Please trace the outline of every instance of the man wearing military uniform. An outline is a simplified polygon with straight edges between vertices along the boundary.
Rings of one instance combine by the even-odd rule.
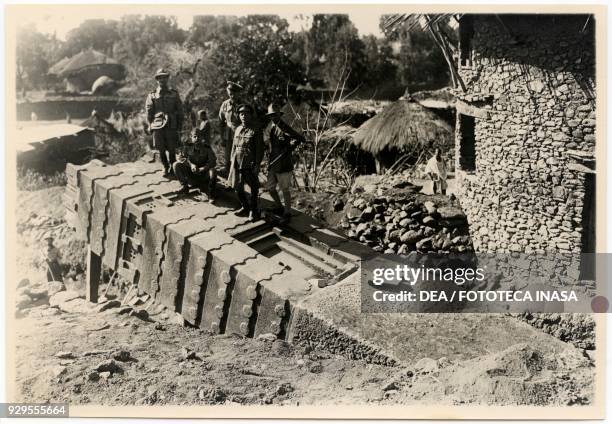
[[[271,104],[268,109],[266,116],[270,118],[272,123],[269,135],[270,149],[268,172],[267,187],[275,203],[275,212],[283,215],[283,219],[289,219],[291,215],[291,192],[292,172],[294,168],[292,156],[292,152],[297,146],[305,141],[304,137],[297,132],[281,119],[282,112],[276,105]],[[277,190],[277,185],[283,194],[284,208]]]
[[[175,151],[180,144],[179,133],[182,127],[183,121],[183,106],[179,95],[177,91],[168,87],[169,73],[163,69],[159,69],[155,74],[155,78],[159,87],[147,96],[145,106],[149,127],[153,135],[153,143],[155,148],[159,151],[161,161],[164,167],[165,176],[169,176],[172,172],[172,165],[175,161]]]
[[[238,108],[238,112],[241,123],[237,128],[234,135],[232,154],[230,164],[230,169],[228,180],[237,192],[242,208],[235,213],[238,216],[248,216],[250,211],[251,220],[256,220],[260,219],[260,213],[258,205],[258,198],[259,182],[258,177],[260,164],[263,157],[263,134],[261,129],[255,120],[253,107],[247,104],[243,104]],[[250,201],[247,200],[246,194],[244,188],[245,184],[250,186]]]
[[[199,188],[207,193],[209,202],[213,203],[216,198],[216,156],[211,147],[208,140],[202,137],[203,134],[200,128],[194,128],[191,133],[190,142],[178,149],[178,159],[173,165],[174,172],[182,187],[181,194],[188,194],[191,185]]]
[[[233,140],[235,131],[241,124],[237,109],[240,104],[240,93],[244,87],[232,81],[227,81],[226,90],[229,98],[222,103],[219,112],[219,118],[221,138],[224,150],[225,167],[226,173],[229,174]]]

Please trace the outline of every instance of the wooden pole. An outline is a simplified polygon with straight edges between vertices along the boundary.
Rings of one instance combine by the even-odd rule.
[[[101,257],[92,252],[90,247],[88,247],[87,260],[87,268],[86,291],[86,298],[89,302],[96,303],[98,302],[98,291],[101,274]]]

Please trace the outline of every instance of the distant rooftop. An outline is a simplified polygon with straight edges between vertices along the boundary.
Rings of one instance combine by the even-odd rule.
[[[43,123],[40,125],[34,125],[20,126],[16,132],[16,138],[14,141],[16,144],[16,150],[19,152],[23,152],[31,150],[36,147],[32,144],[42,143],[48,140],[79,134],[84,131],[92,131],[91,128],[84,127],[77,125],[64,123],[60,124],[56,123]]]

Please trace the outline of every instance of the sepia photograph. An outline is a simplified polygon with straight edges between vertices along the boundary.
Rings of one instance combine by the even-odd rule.
[[[14,4],[5,7],[6,143],[6,368],[7,406],[0,416],[322,418],[605,418],[606,324],[612,263],[606,254],[605,119],[606,8],[602,6],[530,6],[292,5],[36,5]]]

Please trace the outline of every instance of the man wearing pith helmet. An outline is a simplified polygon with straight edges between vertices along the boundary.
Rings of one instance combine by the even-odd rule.
[[[268,171],[267,187],[275,203],[275,212],[283,215],[284,219],[289,219],[291,216],[291,193],[292,173],[294,168],[292,156],[292,152],[297,146],[305,141],[304,137],[297,132],[281,119],[282,112],[278,106],[274,104],[270,104],[266,115],[272,122],[271,129],[269,135],[270,151]],[[284,206],[281,200],[277,189],[277,185],[283,195]]]
[[[260,164],[263,157],[263,133],[258,123],[255,119],[253,106],[246,104],[242,104],[237,109],[241,124],[237,128],[234,135],[232,154],[228,179],[236,191],[242,207],[236,213],[237,216],[250,216],[253,221],[260,219],[260,213],[258,205],[258,198],[259,182],[258,177]],[[248,201],[244,188],[245,184],[249,186],[251,193]]]
[[[145,106],[149,128],[152,132],[154,148],[158,150],[160,154],[160,158],[164,168],[164,176],[169,177],[172,173],[172,163],[176,161],[175,152],[180,143],[179,134],[183,124],[183,106],[179,95],[176,90],[169,88],[168,84],[170,74],[162,68],[157,70],[155,77],[157,84],[157,89],[149,93],[146,100]]]
[[[228,97],[220,106],[219,115],[220,130],[222,143],[224,150],[225,167],[226,173],[229,173],[230,163],[232,151],[232,145],[235,131],[241,123],[238,113],[238,107],[241,103],[241,95],[243,88],[240,84],[232,81],[227,81],[226,90]]]

